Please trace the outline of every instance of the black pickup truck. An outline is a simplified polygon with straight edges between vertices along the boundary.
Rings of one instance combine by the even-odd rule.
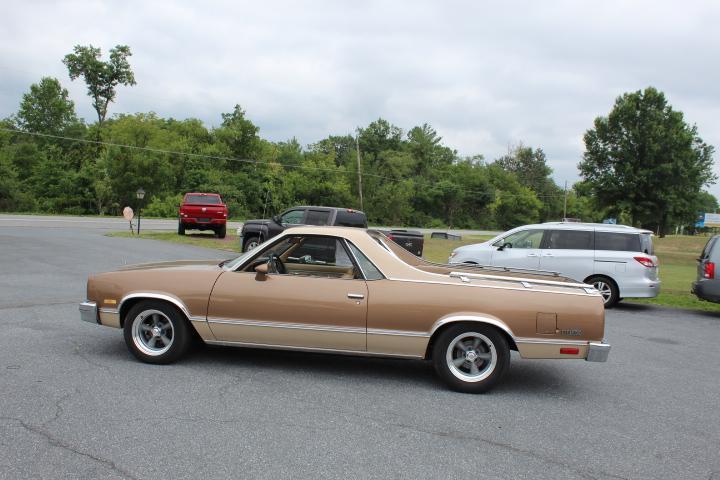
[[[243,252],[253,249],[261,243],[277,235],[286,229],[293,226],[308,225],[323,225],[367,228],[367,219],[364,213],[355,209],[315,206],[298,206],[289,209],[280,214],[274,216],[270,219],[254,220],[247,220],[243,225],[240,236],[241,247]],[[382,231],[386,236],[417,256],[422,256],[424,241],[423,235],[419,232],[403,230],[394,230]]]

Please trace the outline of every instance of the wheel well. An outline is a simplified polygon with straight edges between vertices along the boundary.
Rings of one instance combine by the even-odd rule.
[[[142,301],[153,301],[162,303],[172,307],[179,313],[182,318],[184,318],[190,325],[189,319],[185,313],[176,305],[172,302],[158,298],[146,297],[135,297],[127,300],[123,302],[120,308],[119,314],[120,320],[120,327],[124,328],[125,318],[128,312],[138,303]]]
[[[603,274],[594,274],[589,276],[582,282],[584,283],[588,283],[590,279],[595,278],[602,278],[607,280],[613,284],[619,292],[619,288],[617,283],[613,278]]]
[[[261,232],[249,232],[243,236],[243,248],[251,238],[256,238],[260,241],[262,239],[262,235]]]
[[[480,321],[460,321],[456,322],[451,322],[443,325],[434,332],[428,343],[425,354],[425,359],[430,360],[432,356],[432,352],[435,341],[444,331],[453,326],[456,326],[460,324],[471,326],[475,325],[479,323],[493,329],[502,335],[506,340],[510,349],[517,351],[517,346],[514,340],[508,332],[492,324]]]

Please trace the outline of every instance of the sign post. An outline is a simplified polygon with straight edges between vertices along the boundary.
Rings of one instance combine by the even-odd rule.
[[[141,208],[141,204],[143,199],[145,195],[145,191],[141,186],[136,192],[137,199],[139,200],[138,205],[138,220],[137,231],[138,237],[140,234],[140,230]]]
[[[123,209],[123,217],[127,220],[129,221],[129,225],[131,233],[132,234],[134,235],[134,232],[132,220],[134,216],[134,213],[131,207],[127,206]]]

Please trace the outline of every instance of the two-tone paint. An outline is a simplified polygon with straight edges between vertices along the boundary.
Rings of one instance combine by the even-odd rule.
[[[589,286],[551,274],[432,264],[414,256],[378,234],[361,229],[334,227],[298,227],[286,231],[267,246],[283,240],[286,236],[318,235],[335,237],[355,246],[382,272],[383,278],[374,280],[359,278],[329,278],[301,275],[259,275],[250,267],[266,246],[223,265],[216,261],[186,261],[139,265],[93,276],[88,280],[87,299],[81,306],[82,319],[122,329],[128,311],[135,302],[144,299],[156,299],[175,305],[206,343],[428,359],[431,343],[441,330],[459,322],[475,322],[495,327],[524,358],[577,358],[604,362],[610,347],[604,340],[604,309],[601,294]]]

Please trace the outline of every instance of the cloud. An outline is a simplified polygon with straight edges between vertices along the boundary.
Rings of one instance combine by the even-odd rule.
[[[545,150],[558,182],[577,180],[577,164],[583,153],[582,136],[596,116],[608,114],[617,95],[652,85],[664,91],[675,108],[683,111],[707,142],[720,146],[720,67],[708,53],[719,51],[720,4],[711,1],[680,4],[671,1],[545,2],[381,2],[283,1],[269,2],[103,2],[57,1],[44,3],[15,2],[5,8],[0,40],[0,117],[14,113],[28,86],[47,74],[59,78],[70,91],[80,115],[91,121],[95,118],[81,81],[70,82],[60,59],[76,44],[92,44],[107,50],[118,43],[131,45],[138,86],[120,89],[110,113],[151,111],[178,118],[195,117],[216,126],[222,114],[239,102],[267,139],[284,140],[294,137],[306,145],[330,134],[345,134],[381,116],[405,129],[427,122],[435,127],[448,145],[465,155],[480,154],[491,160],[506,152],[508,144],[520,142]],[[720,197],[720,186],[710,190]]]

